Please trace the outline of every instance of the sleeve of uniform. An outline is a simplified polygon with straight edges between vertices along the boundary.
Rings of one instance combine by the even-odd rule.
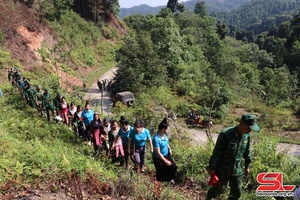
[[[226,144],[225,143],[225,133],[223,132],[221,132],[218,137],[216,144],[211,157],[209,161],[209,165],[208,167],[213,170],[216,170],[217,165],[219,161],[220,157],[223,152],[223,150]]]
[[[248,141],[246,149],[243,155],[243,157],[245,160],[245,169],[248,169],[250,166],[252,159],[251,159],[250,144],[250,136],[248,136]]]

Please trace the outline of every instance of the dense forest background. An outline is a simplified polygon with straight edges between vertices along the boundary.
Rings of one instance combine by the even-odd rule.
[[[35,187],[42,191],[63,191],[74,199],[82,199],[89,195],[93,199],[107,195],[119,198],[126,196],[136,199],[151,199],[159,196],[163,199],[191,199],[194,193],[204,198],[208,179],[205,168],[213,148],[213,141],[201,146],[191,145],[191,140],[185,130],[189,128],[185,122],[188,112],[195,112],[212,119],[216,125],[211,131],[218,132],[224,127],[237,123],[241,113],[235,110],[256,113],[259,117],[259,124],[262,128],[259,134],[253,133],[253,155],[255,159],[251,176],[246,179],[244,199],[255,199],[256,179],[258,173],[266,171],[284,171],[284,183],[295,185],[299,183],[299,158],[289,158],[285,153],[277,153],[276,146],[279,141],[298,143],[299,134],[278,138],[279,133],[299,131],[299,108],[300,24],[299,4],[296,0],[268,1],[224,1],[222,5],[219,1],[190,1],[182,4],[175,0],[171,0],[155,14],[135,14],[126,16],[121,20],[118,16],[120,9],[118,0],[70,0],[20,1],[5,0],[0,2],[0,77],[4,98],[0,98],[0,112],[6,114],[0,116],[0,125],[1,141],[4,146],[1,150],[0,168],[1,178],[0,182],[1,198],[9,198],[17,194],[21,199],[23,192]],[[109,117],[117,119],[123,114],[131,123],[139,118],[143,119],[147,127],[155,129],[166,111],[180,118],[172,123],[172,138],[171,145],[176,153],[174,157],[178,164],[179,171],[177,186],[163,185],[164,192],[157,194],[151,188],[154,166],[150,164],[146,177],[128,173],[114,165],[106,158],[95,157],[88,145],[83,144],[67,127],[54,123],[48,123],[29,107],[7,81],[7,70],[16,66],[24,76],[30,78],[32,84],[49,88],[53,95],[58,91],[63,92],[68,100],[81,104],[85,103],[77,95],[83,96],[86,90],[82,89],[83,82],[89,87],[106,71],[114,66],[118,68],[113,85],[112,98],[117,92],[129,90],[135,93],[136,101],[132,108],[118,103]],[[147,163],[151,163],[151,156],[147,154]],[[106,117],[103,112],[101,117]]]

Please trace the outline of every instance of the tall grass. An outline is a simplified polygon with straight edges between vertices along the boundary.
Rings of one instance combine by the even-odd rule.
[[[300,179],[300,159],[296,157],[290,157],[284,152],[278,152],[277,145],[280,139],[273,136],[265,135],[262,129],[262,131],[258,133],[251,133],[251,151],[252,157],[251,172],[249,176],[244,178],[242,199],[258,199],[255,195],[255,190],[259,185],[256,180],[257,174],[264,172],[283,172],[283,181],[285,185],[299,185]],[[198,187],[205,191],[209,188],[207,184],[209,177],[205,169],[213,150],[213,144],[209,142],[198,147],[191,147],[189,141],[182,135],[180,140],[177,140],[173,148],[174,157],[178,162],[180,179],[184,182],[188,181],[197,188]],[[228,189],[226,194],[222,195],[221,199],[225,199],[228,194]],[[271,197],[261,198],[264,199],[272,199]]]
[[[95,198],[100,198],[104,190],[111,196],[118,199],[123,195],[128,196],[132,199],[153,199],[155,195],[154,190],[154,166],[152,166],[150,153],[147,156],[147,164],[149,167],[149,176],[137,175],[134,173],[123,169],[112,164],[109,158],[94,156],[93,148],[84,143],[72,132],[65,125],[46,121],[45,117],[38,116],[37,112],[28,106],[15,90],[7,84],[3,87],[5,97],[0,99],[0,112],[6,114],[0,115],[0,141],[2,145],[0,151],[0,189],[3,195],[9,193],[10,188],[6,185],[20,185],[20,190],[30,185],[34,185],[39,188],[41,184],[47,182],[52,191],[57,191],[68,182],[71,186],[72,179],[76,179],[77,183],[67,190],[68,191],[80,196],[77,190],[84,190],[94,193],[90,190],[99,190],[98,196],[93,194]],[[186,199],[181,197],[181,192],[179,192],[168,184],[163,184],[160,195],[160,199]],[[102,189],[93,181],[98,181],[103,184]],[[80,177],[81,181],[77,180],[76,176]],[[79,182],[85,185],[78,186]],[[86,187],[90,184],[91,187]]]

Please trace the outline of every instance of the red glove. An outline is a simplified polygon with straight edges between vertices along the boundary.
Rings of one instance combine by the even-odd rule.
[[[220,183],[219,179],[215,173],[211,176],[211,177],[208,183],[208,185],[217,186],[217,187],[221,187],[220,184]]]

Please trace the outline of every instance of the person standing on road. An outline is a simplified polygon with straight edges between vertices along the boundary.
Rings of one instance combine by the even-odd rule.
[[[164,118],[162,122],[159,124],[158,128],[158,132],[153,137],[152,141],[154,149],[152,156],[156,171],[156,180],[159,181],[174,181],[177,170],[177,166],[174,161],[172,157],[172,151],[169,145],[169,140],[166,135],[169,131],[169,125],[167,119],[168,118]]]
[[[246,177],[250,172],[250,165],[251,161],[250,148],[250,131],[259,131],[259,128],[256,122],[258,118],[256,115],[250,114],[249,113],[242,115],[239,125],[225,129],[219,134],[217,141],[208,165],[207,170],[208,174],[213,177],[217,176],[219,180],[219,185],[210,187],[207,193],[207,199],[209,200],[215,198],[219,195],[225,192],[226,187],[229,181],[230,191],[228,199],[231,200],[235,200],[240,198],[242,190],[242,183],[243,173]],[[244,171],[242,168],[242,160],[244,157],[245,163]]]
[[[131,150],[129,147],[131,146],[131,143],[133,143],[135,147],[134,152],[135,164],[135,168],[137,171],[137,173],[141,172],[144,173],[145,171],[146,148],[146,141],[148,141],[150,145],[151,154],[153,151],[152,141],[151,139],[150,132],[148,129],[144,128],[144,123],[141,121],[136,121],[134,125],[134,130],[130,132],[129,136],[128,145],[128,151],[130,154]]]
[[[98,78],[97,83],[97,85],[100,92],[102,91],[102,84],[100,80]]]
[[[88,103],[86,103],[85,108],[85,110],[83,110],[81,116],[83,120],[84,124],[83,122],[84,136],[84,140],[88,141],[88,144],[91,145],[91,138],[90,127],[90,123],[93,121],[94,117],[94,111],[90,109],[90,104]]]

